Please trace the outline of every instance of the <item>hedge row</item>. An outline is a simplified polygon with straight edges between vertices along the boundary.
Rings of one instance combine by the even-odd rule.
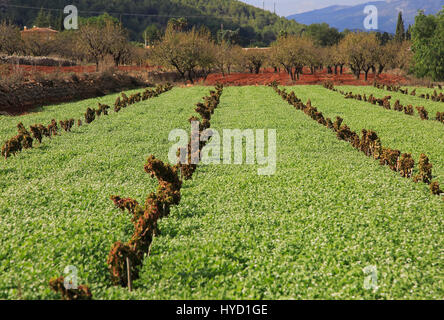
[[[325,118],[322,113],[316,108],[312,106],[310,99],[305,106],[296,96],[294,92],[288,93],[284,90],[280,90],[275,82],[270,84],[281,97],[298,110],[302,111],[314,120],[330,129],[334,131],[339,139],[349,142],[353,147],[362,152],[367,156],[379,161],[380,164],[389,166],[391,170],[398,172],[405,178],[412,178],[416,182],[423,182],[429,184],[432,194],[437,195],[444,194],[438,182],[432,180],[432,165],[425,154],[421,154],[418,167],[417,174],[413,175],[415,166],[415,162],[410,153],[402,153],[398,150],[383,147],[382,143],[376,132],[369,130],[363,129],[361,137],[355,132],[350,129],[347,125],[343,123],[343,119],[337,116],[334,122],[329,118]]]

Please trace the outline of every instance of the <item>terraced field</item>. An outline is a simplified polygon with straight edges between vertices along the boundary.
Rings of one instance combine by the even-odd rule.
[[[134,229],[127,214],[114,208],[108,196],[117,194],[143,200],[149,192],[155,191],[157,182],[142,171],[144,162],[150,153],[167,162],[169,149],[168,133],[175,128],[189,129],[188,118],[195,113],[194,106],[210,89],[206,87],[177,88],[81,127],[1,162],[0,179],[0,298],[58,299],[59,295],[51,291],[48,285],[49,278],[61,275],[67,265],[78,267],[80,283],[90,286],[94,299],[441,299],[443,295],[442,262],[444,200],[431,194],[426,184],[416,184],[359,152],[279,97],[271,87],[225,87],[219,106],[212,117],[211,127],[220,131],[224,129],[277,129],[277,168],[274,176],[257,176],[258,165],[200,165],[192,179],[183,183],[181,203],[159,225],[160,234],[153,241],[150,257],[146,259],[132,292],[112,284],[106,261],[110,248],[115,241],[129,239]],[[421,154],[426,152],[434,166],[435,179],[444,184],[443,124],[436,121],[425,121],[363,102],[349,99],[318,86],[287,87],[305,102],[309,99],[327,117],[341,116],[352,129],[358,132],[363,128],[375,130],[385,146],[411,152],[416,162]],[[93,101],[84,101],[13,118],[0,117],[0,136],[3,140],[15,134],[15,126],[20,120],[27,126],[37,122],[48,122],[53,118],[79,117]],[[368,266],[376,266],[378,273],[378,291],[364,289],[364,270]],[[401,102],[422,105],[444,112],[442,104],[400,94]],[[354,87],[352,91],[385,95],[376,88]],[[101,103],[113,104],[116,95],[101,98]]]

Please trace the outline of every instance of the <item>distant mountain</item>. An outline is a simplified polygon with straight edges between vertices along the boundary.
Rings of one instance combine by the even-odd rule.
[[[342,31],[346,28],[352,30],[359,29],[364,30],[363,22],[366,16],[364,9],[366,5],[375,5],[378,9],[378,25],[379,31],[393,33],[395,33],[397,20],[399,11],[403,11],[403,17],[406,29],[409,24],[414,24],[414,19],[420,9],[425,10],[425,14],[435,14],[443,8],[444,4],[444,0],[387,0],[385,1],[374,1],[359,5],[353,6],[332,6],[325,8],[289,16],[288,19],[293,19],[302,24],[325,23]]]

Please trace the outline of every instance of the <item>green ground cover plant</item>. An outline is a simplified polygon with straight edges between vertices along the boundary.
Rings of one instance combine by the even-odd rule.
[[[77,127],[70,133],[45,143],[44,150],[34,148],[0,163],[0,298],[55,299],[61,298],[49,289],[48,280],[61,274],[67,265],[77,266],[81,283],[89,286],[95,299],[368,299],[441,299],[443,295],[442,262],[444,200],[431,194],[426,184],[416,184],[354,149],[349,143],[340,140],[326,127],[320,125],[284,101],[269,87],[226,87],[219,105],[211,120],[212,129],[277,129],[277,170],[275,176],[257,176],[258,165],[199,165],[192,178],[182,184],[180,205],[172,207],[168,218],[158,222],[159,235],[153,240],[150,257],[145,260],[132,292],[112,284],[105,258],[115,241],[128,241],[133,233],[133,225],[127,214],[116,211],[108,198],[112,193],[143,200],[158,184],[141,169],[150,153],[167,162],[169,147],[168,132],[176,128],[189,129],[188,118],[194,111],[196,101],[208,93],[208,87],[175,88],[157,98],[138,103],[123,112],[96,119],[94,125]],[[328,117],[341,116],[350,128],[359,132],[363,128],[376,131],[385,146],[409,152],[417,162],[422,152],[428,154],[438,181],[444,181],[444,159],[442,153],[442,124],[383,109],[364,102],[346,99],[319,86],[298,86],[289,88],[305,101],[309,100]],[[363,268],[377,266],[379,290],[365,290]],[[62,113],[60,118],[49,113],[44,119],[79,117]],[[7,136],[16,131],[15,124],[26,119],[16,118]],[[112,95],[101,103],[113,105],[116,95]]]
[[[57,298],[56,294],[49,291],[48,280],[61,274],[67,265],[77,265],[81,284],[89,284],[93,293],[97,287],[110,287],[106,257],[113,242],[127,238],[131,234],[124,232],[132,227],[128,217],[115,212],[109,199],[109,195],[128,193],[142,199],[157,186],[143,171],[143,163],[150,154],[159,154],[161,159],[166,161],[169,147],[168,132],[176,128],[188,129],[187,117],[194,112],[194,102],[207,92],[207,88],[200,87],[166,93],[156,98],[134,104],[123,112],[96,119],[92,125],[76,128],[56,139],[48,140],[40,147],[34,148],[0,163],[0,227],[2,231],[0,254],[0,297],[5,298]],[[68,112],[75,108],[82,114],[86,104],[67,105]],[[22,120],[31,123],[36,119],[27,120],[28,116],[7,118],[15,123]],[[112,104],[117,95],[113,95],[104,99],[104,103]],[[56,111],[63,115],[60,105]],[[51,118],[55,114],[49,114],[45,116]]]

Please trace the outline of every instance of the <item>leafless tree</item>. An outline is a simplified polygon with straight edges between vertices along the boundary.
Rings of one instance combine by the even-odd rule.
[[[0,53],[5,53],[11,55],[20,51],[22,47],[22,45],[19,28],[5,21],[0,22]]]

